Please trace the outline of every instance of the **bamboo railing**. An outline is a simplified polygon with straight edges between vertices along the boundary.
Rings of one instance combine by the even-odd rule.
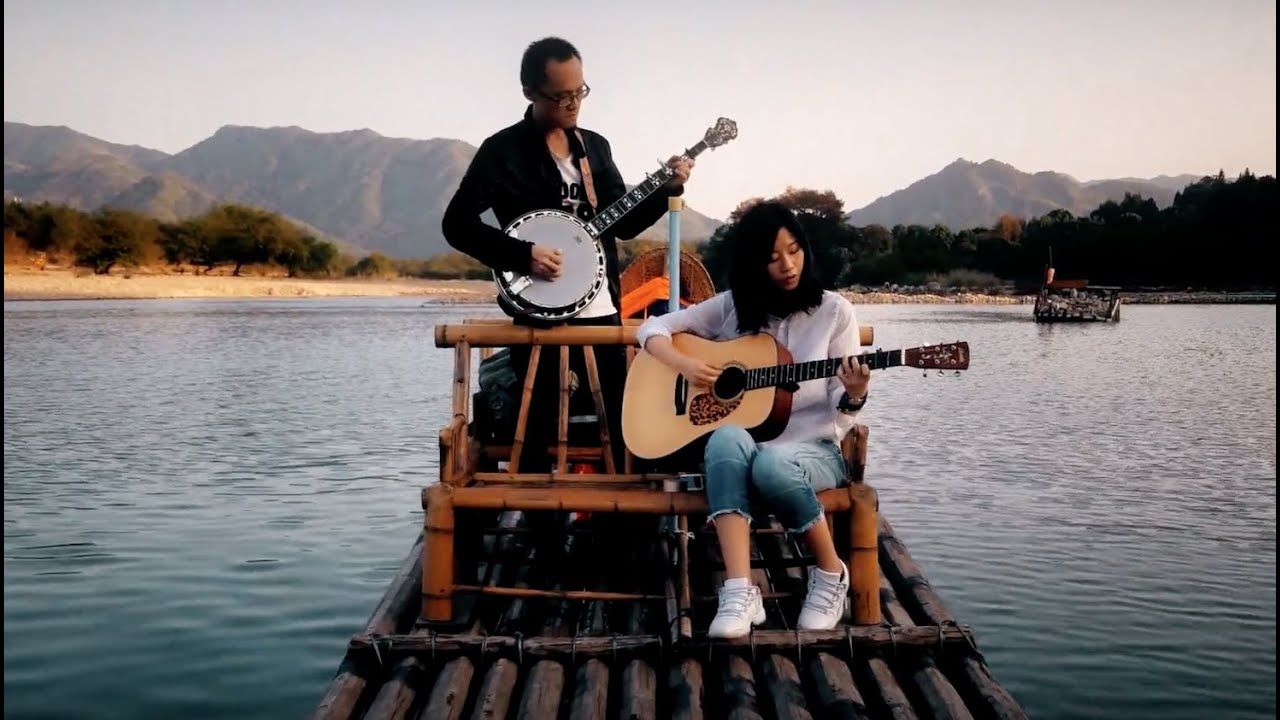
[[[472,593],[565,601],[642,602],[654,599],[651,594],[589,589],[566,592],[471,585],[456,581],[456,513],[467,511],[518,511],[526,513],[616,513],[621,515],[670,517],[680,527],[689,528],[692,518],[704,518],[708,511],[704,493],[673,490],[663,484],[677,478],[671,473],[633,473],[634,457],[623,449],[624,468],[615,468],[612,444],[622,438],[608,425],[594,349],[604,345],[625,346],[634,357],[638,321],[616,326],[561,326],[547,329],[518,326],[503,320],[477,320],[435,327],[436,346],[455,349],[451,419],[439,434],[440,481],[423,489],[424,527],[421,622],[441,626],[455,624],[455,600]],[[875,490],[864,482],[867,428],[859,424],[843,442],[851,482],[847,486],[818,494],[850,570],[852,621],[855,626],[877,626],[882,622],[876,542],[877,498]],[[472,353],[477,349],[530,344],[530,358],[511,446],[483,447],[468,435]],[[543,349],[558,356],[559,397],[552,472],[525,472],[519,467],[530,422],[550,422],[550,418],[530,419],[528,410]],[[582,351],[588,386],[598,421],[599,447],[570,447],[568,430],[570,401],[569,356],[572,347]],[[682,611],[697,600],[690,589],[690,563],[685,542],[677,541],[673,549],[679,553],[672,591]],[[602,472],[569,473],[569,459],[595,461]],[[696,634],[687,617],[678,620],[677,641],[694,642]],[[506,459],[507,469],[480,471],[481,464]],[[869,326],[859,332],[862,345],[870,344],[875,334]]]
[[[527,416],[510,446],[485,446],[469,435],[472,355],[523,340],[565,358],[568,347],[634,341],[634,326],[527,331],[497,319],[437,327],[436,343],[455,349],[452,416],[440,433],[440,480],[423,489],[424,531],[363,630],[350,639],[342,663],[312,717],[326,718],[601,717],[930,717],[1022,719],[1027,715],[991,675],[968,627],[957,623],[878,509],[877,492],[865,482],[867,427],[858,424],[842,444],[851,483],[818,495],[851,574],[851,622],[830,631],[796,631],[791,624],[806,590],[804,571],[813,558],[771,518],[752,524],[751,578],[762,588],[768,620],[742,640],[712,640],[706,636],[724,566],[703,493],[668,490],[669,475],[633,471],[629,452],[622,468],[606,468],[608,428],[601,428],[599,447],[570,447],[558,417],[553,472],[526,472],[517,467]],[[602,471],[590,474],[564,473],[566,462],[597,462]],[[587,378],[598,417],[605,417],[597,379]],[[596,513],[587,524],[574,521],[572,512]],[[863,328],[863,345],[871,344],[871,328]],[[568,408],[562,391],[560,415]]]

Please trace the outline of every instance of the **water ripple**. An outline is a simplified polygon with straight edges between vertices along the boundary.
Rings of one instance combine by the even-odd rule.
[[[436,473],[436,432],[448,419],[450,355],[431,345],[431,327],[474,311],[464,308],[423,309],[413,300],[5,303],[5,717],[96,717],[272,718],[304,716],[320,697],[350,635],[364,622],[420,526],[419,488]],[[878,373],[863,420],[871,426],[870,480],[880,492],[882,508],[950,607],[972,626],[995,673],[1036,718],[1274,717],[1276,603],[1275,308],[1270,307],[1129,307],[1120,325],[1046,328],[1029,322],[1026,308],[868,307],[858,309],[885,349],[959,337],[972,343],[974,369],[960,377],[927,377],[901,369]]]

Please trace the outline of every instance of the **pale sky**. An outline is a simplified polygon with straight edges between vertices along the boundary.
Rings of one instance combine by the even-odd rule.
[[[462,139],[473,144],[519,118],[525,107],[518,83],[519,56],[530,41],[554,33],[579,46],[591,92],[579,122],[609,137],[624,177],[635,183],[669,156],[696,142],[720,115],[738,121],[738,139],[701,157],[685,196],[691,207],[721,219],[745,197],[776,194],[789,185],[835,190],[850,211],[936,171],[957,158],[1002,160],[1026,171],[1056,170],[1083,180],[1157,174],[1276,172],[1276,3],[1257,0],[1062,0],[909,2],[709,0],[561,3],[294,0],[4,0],[4,119],[66,126],[105,140],[178,152],[226,125],[297,126],[320,132],[367,128],[391,137]]]

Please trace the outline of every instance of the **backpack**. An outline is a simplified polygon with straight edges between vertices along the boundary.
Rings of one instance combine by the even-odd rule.
[[[486,444],[503,445],[513,443],[520,405],[522,387],[511,362],[509,348],[503,348],[481,361],[478,371],[478,390],[473,395],[473,419],[472,436]]]

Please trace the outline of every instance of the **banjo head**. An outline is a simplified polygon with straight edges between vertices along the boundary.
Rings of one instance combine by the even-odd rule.
[[[546,280],[532,276],[509,272],[495,273],[499,290],[513,306],[533,316],[556,320],[572,317],[582,311],[604,287],[606,266],[603,247],[588,231],[585,222],[567,213],[557,210],[542,210],[529,213],[513,221],[505,231],[511,237],[560,250],[562,254],[561,275],[557,280]]]

